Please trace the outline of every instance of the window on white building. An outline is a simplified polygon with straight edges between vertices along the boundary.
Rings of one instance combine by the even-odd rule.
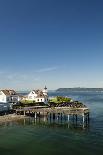
[[[29,96],[29,99],[32,99],[32,96]]]

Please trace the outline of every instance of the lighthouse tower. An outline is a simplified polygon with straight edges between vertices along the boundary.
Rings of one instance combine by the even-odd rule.
[[[45,86],[43,90],[43,93],[46,97],[48,94],[47,87]]]

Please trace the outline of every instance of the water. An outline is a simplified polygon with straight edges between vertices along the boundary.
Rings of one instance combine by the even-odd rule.
[[[51,96],[62,95],[71,97],[75,100],[77,100],[81,101],[87,105],[90,109],[91,113],[90,114],[90,122],[89,126],[84,128],[81,126],[76,127],[72,124],[68,125],[67,121],[61,122],[54,122],[38,121],[40,120],[35,121],[34,118],[20,121],[16,122],[11,122],[2,124],[0,127],[0,154],[3,155],[14,155],[18,154],[33,155],[33,154],[37,155],[55,155],[70,154],[75,155],[73,154],[86,155],[98,155],[96,154],[102,155],[103,153],[103,92],[79,92],[57,93],[52,93],[54,92],[50,93]]]

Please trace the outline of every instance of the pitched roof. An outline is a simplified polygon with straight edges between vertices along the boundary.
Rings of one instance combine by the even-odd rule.
[[[44,98],[45,96],[43,93],[41,94],[37,94],[36,98]]]
[[[32,90],[37,94],[38,94],[42,92],[41,90],[37,89],[38,90]]]
[[[43,91],[38,89],[39,90],[32,90],[37,94],[36,98],[43,98],[48,97],[42,93],[44,92]]]
[[[10,95],[16,95],[17,93],[13,90],[8,90],[4,89],[6,90],[1,90],[4,94],[9,96]]]

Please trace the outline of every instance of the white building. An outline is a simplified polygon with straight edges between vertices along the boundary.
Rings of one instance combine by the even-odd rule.
[[[28,100],[34,101],[37,102],[42,102],[47,103],[48,101],[48,94],[46,86],[43,90],[38,90],[40,89],[36,90],[32,90],[28,95]]]
[[[13,90],[8,90],[4,89],[6,90],[0,90],[0,102],[5,103],[17,103],[20,99],[19,95]]]

